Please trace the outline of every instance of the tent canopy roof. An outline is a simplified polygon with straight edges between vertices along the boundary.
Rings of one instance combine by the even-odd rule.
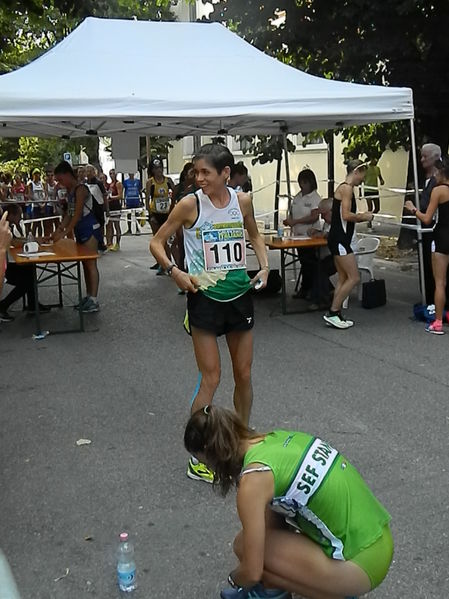
[[[218,23],[153,22],[130,20],[88,18],[52,49],[26,66],[0,77],[0,136],[34,135],[79,137],[88,134],[109,135],[125,131],[143,135],[166,135],[173,138],[186,135],[248,134],[279,133],[283,126],[291,133],[413,118],[413,102],[411,89],[364,85],[328,80],[307,74],[284,64],[263,53]]]

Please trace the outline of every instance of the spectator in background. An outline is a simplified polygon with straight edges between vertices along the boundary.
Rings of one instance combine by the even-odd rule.
[[[298,183],[301,191],[294,197],[291,204],[289,217],[283,221],[284,225],[291,226],[292,236],[307,236],[308,229],[312,226],[318,226],[319,222],[319,212],[318,208],[321,198],[317,191],[317,183],[315,175],[311,169],[303,169],[298,175]],[[313,277],[316,259],[314,249],[309,248],[298,250],[299,257],[301,264],[301,286],[298,292],[294,294],[294,298],[305,299],[309,297],[313,281]]]
[[[4,212],[1,217],[0,222],[0,295],[2,291],[3,285],[7,262],[7,253],[9,249],[12,237],[9,225],[7,220],[8,212]]]
[[[44,186],[44,190],[46,199],[45,212],[45,217],[53,217],[55,214],[57,187],[57,183],[54,178],[54,173],[52,168],[46,168],[46,176]],[[55,220],[44,220],[43,222],[44,236],[47,237],[51,235],[55,228]]]
[[[33,267],[30,265],[18,265],[13,262],[8,262],[6,267],[5,276],[6,282],[14,287],[4,299],[0,301],[0,322],[12,322],[15,318],[9,314],[8,310],[12,304],[26,295],[27,297],[27,311],[32,314],[35,310],[35,299],[33,273]],[[22,210],[19,204],[12,204],[8,207],[7,218],[10,229],[14,226],[18,226],[22,217]],[[50,311],[50,307],[39,304],[39,311],[43,313]],[[14,241],[12,242],[22,244],[24,239]]]
[[[313,273],[313,281],[310,299],[312,299],[308,309],[318,309],[323,304],[329,305],[331,294],[333,287],[329,279],[336,271],[333,257],[327,247],[321,247],[318,251],[318,258],[320,261],[319,268],[314,268]],[[332,208],[333,202],[331,198],[321,200],[319,204],[318,208],[322,221],[319,221],[317,225],[312,226],[307,232],[308,236],[312,238],[320,238],[327,239],[329,233],[332,215]]]
[[[244,187],[248,182],[248,170],[242,161],[234,164],[231,170],[230,177],[228,181],[228,186],[233,188],[237,192],[242,192]]]
[[[196,188],[195,181],[195,174],[193,162],[187,162],[184,166],[180,175],[179,183],[175,188],[173,195],[172,209],[185,196],[195,192]],[[176,231],[171,248],[171,252],[174,260],[178,268],[185,271],[185,258],[184,243],[183,230],[182,227]],[[177,293],[184,294],[184,292],[179,289]]]
[[[379,182],[381,186],[385,184],[379,167],[377,164],[377,159],[373,158],[369,163],[366,173],[364,183],[364,192],[368,210],[374,214],[378,213],[380,209]],[[372,228],[372,221],[368,221],[368,228]]]
[[[142,203],[142,192],[140,180],[135,178],[135,173],[129,173],[128,178],[123,183],[124,196],[126,209],[138,209]],[[131,213],[128,213],[127,219],[128,227],[126,234],[132,234],[132,228],[131,224],[132,222]],[[135,220],[136,234],[140,234],[140,229],[136,218]]]
[[[435,165],[437,161],[441,159],[441,149],[438,145],[431,143],[423,145],[420,152],[421,156],[421,163],[425,176],[425,180],[420,197],[420,212],[425,213],[429,204],[432,191],[436,184],[436,169]],[[424,233],[422,237],[423,262],[424,272],[424,281],[421,281],[421,286],[424,285],[426,304],[432,304],[434,300],[435,285],[432,268],[432,239],[433,237],[431,233]],[[428,225],[431,230],[435,224],[433,218]]]
[[[35,237],[43,234],[43,229],[41,217],[45,215],[45,191],[42,183],[40,170],[36,168],[32,173],[32,178],[28,185],[27,194],[31,203],[29,213],[27,210],[27,217],[34,221],[31,226],[31,232]],[[26,232],[28,233],[30,229],[26,227]]]
[[[106,240],[108,249],[112,251],[117,251],[120,249],[121,233],[121,216],[120,212],[122,207],[123,189],[122,183],[117,179],[117,175],[115,169],[112,169],[108,172],[111,179],[108,190],[108,201],[109,219],[106,228]],[[113,244],[114,232],[115,231],[116,242]]]

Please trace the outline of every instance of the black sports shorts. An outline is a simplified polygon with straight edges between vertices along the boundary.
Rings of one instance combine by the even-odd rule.
[[[212,332],[217,336],[223,335],[233,331],[244,331],[252,329],[254,324],[254,312],[252,298],[248,292],[241,296],[233,300],[226,302],[221,302],[213,300],[204,295],[200,290],[196,293],[187,293],[187,310],[188,322],[185,322],[185,329],[190,333],[190,327],[194,327]]]

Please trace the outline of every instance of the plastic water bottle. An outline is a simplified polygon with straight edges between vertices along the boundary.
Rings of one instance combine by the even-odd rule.
[[[282,222],[280,221],[278,225],[277,234],[278,238],[282,239],[284,236],[284,227]]]
[[[127,592],[131,592],[137,588],[136,580],[136,565],[134,559],[134,549],[133,545],[129,540],[129,534],[123,531],[120,535],[120,542],[117,554],[117,571],[118,585],[121,591]]]
[[[34,242],[35,240],[33,233],[30,231],[27,236],[27,242]]]

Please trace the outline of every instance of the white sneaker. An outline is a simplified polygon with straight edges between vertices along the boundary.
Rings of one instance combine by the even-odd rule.
[[[326,314],[322,316],[327,325],[340,329],[346,329],[352,327],[355,323],[352,321],[343,319],[337,314],[334,315]]]

